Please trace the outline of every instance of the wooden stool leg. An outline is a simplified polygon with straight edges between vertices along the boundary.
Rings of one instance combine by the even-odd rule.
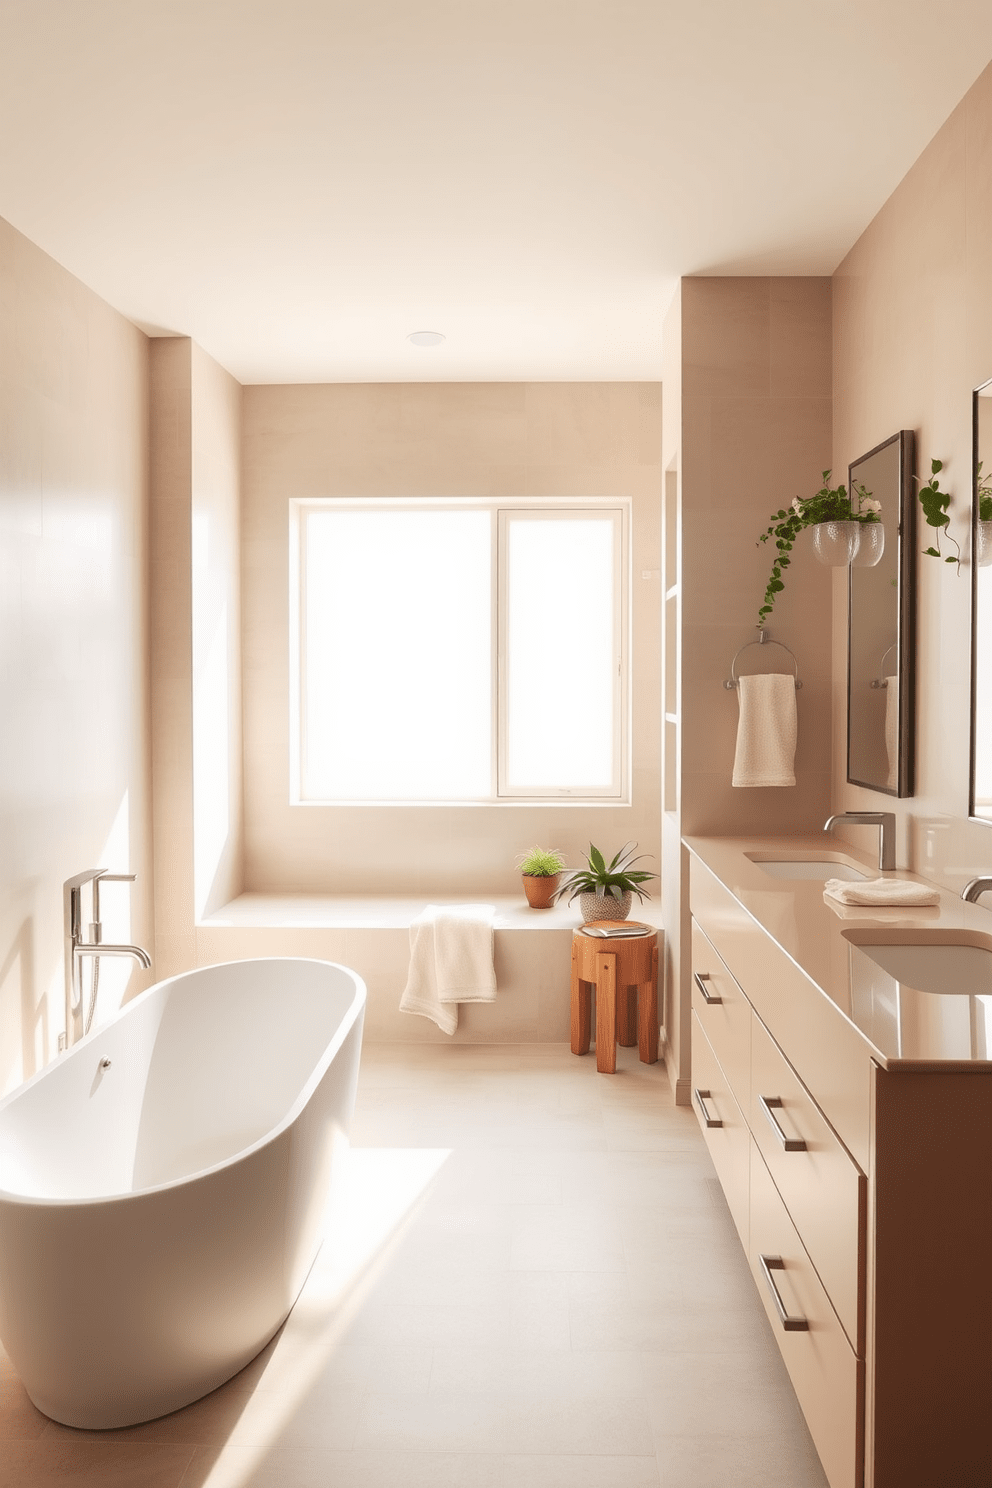
[[[617,959],[615,955],[599,953],[595,957],[597,978],[596,987],[596,1052],[597,1068],[599,1072],[616,1073],[616,1028],[617,994],[616,981]]]
[[[585,982],[580,980],[578,973],[578,950],[573,941],[571,961],[571,1050],[573,1054],[582,1055],[589,1053],[591,1037],[591,987]]]
[[[652,953],[651,977],[648,983],[641,984],[638,990],[638,1035],[639,1057],[642,1062],[654,1064],[658,1058],[659,1028],[657,989],[658,957],[657,946]]]
[[[629,986],[617,987],[617,1041],[621,1046],[630,1047],[638,1043],[637,1026],[637,988]]]

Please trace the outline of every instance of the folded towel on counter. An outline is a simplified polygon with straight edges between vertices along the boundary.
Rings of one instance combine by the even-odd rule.
[[[493,906],[485,903],[449,906],[429,905],[410,925],[410,963],[407,983],[400,1001],[400,1011],[429,1017],[444,1033],[454,1034],[458,1023],[458,1002],[490,1002],[495,999],[496,985],[493,961]]]
[[[793,675],[767,673],[743,676],[738,680],[739,719],[732,785],[736,787],[795,786],[794,759],[797,736],[796,688]]]
[[[860,882],[829,878],[824,885],[824,894],[844,904],[862,906],[924,906],[939,904],[939,895],[937,891],[923,884],[895,879],[877,878],[879,879]]]

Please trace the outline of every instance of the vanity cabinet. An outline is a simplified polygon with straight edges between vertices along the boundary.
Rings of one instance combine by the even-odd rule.
[[[992,1451],[986,1424],[992,1407],[992,1071],[987,1064],[950,1069],[883,1059],[846,1015],[755,917],[743,891],[733,892],[695,855],[691,858],[693,1103],[773,1331],[832,1488],[990,1488]]]

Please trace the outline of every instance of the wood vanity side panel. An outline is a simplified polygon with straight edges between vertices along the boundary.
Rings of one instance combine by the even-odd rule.
[[[867,1172],[869,1137],[870,1071],[872,1062],[863,1038],[819,988],[807,977],[704,864],[691,855],[690,896],[692,913],[778,1044],[788,1052],[789,1061],[856,1162]]]
[[[867,1481],[869,1488],[928,1488],[945,1484],[960,1488],[987,1488],[992,1479],[989,1415],[992,1398],[992,1073],[889,1072],[872,1066],[872,1154],[869,1223],[868,1310],[868,1426]]]

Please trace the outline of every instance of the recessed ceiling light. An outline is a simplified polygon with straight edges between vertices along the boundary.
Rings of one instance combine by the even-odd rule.
[[[424,330],[411,333],[406,338],[414,345],[423,347],[436,346],[444,342],[446,338],[443,334],[435,331]]]

